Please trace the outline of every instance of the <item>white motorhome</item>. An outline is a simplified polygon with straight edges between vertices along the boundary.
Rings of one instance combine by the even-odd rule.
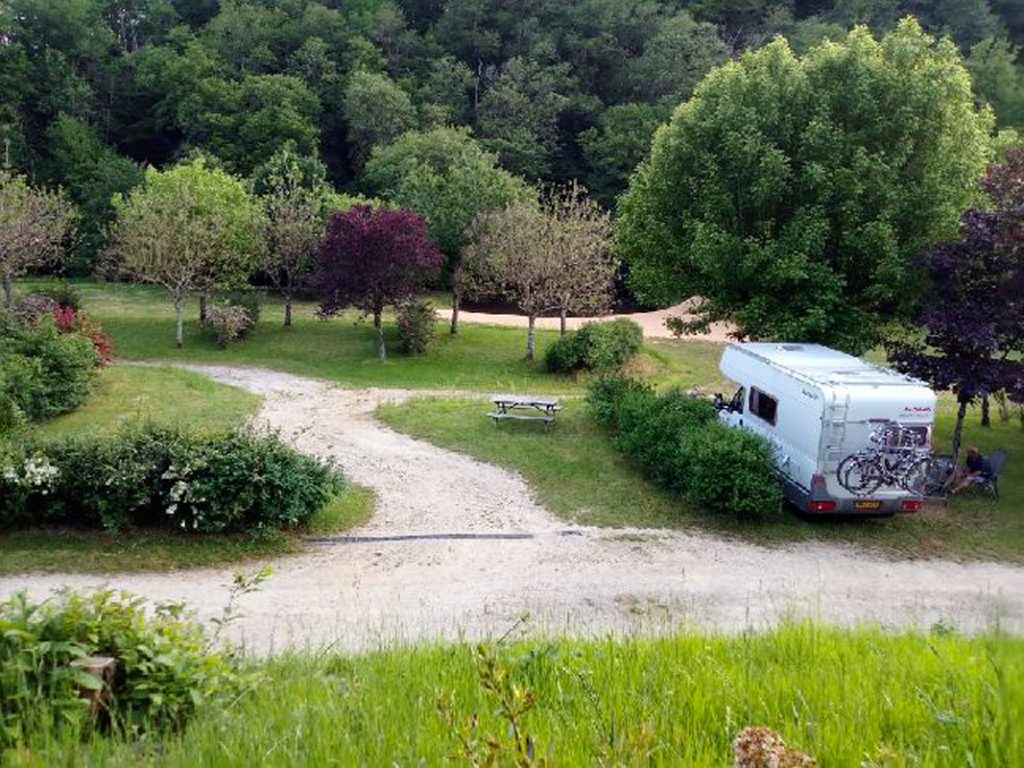
[[[885,516],[901,511],[914,511],[921,507],[921,496],[896,483],[880,483],[867,494],[851,492],[849,482],[840,482],[839,470],[845,458],[870,451],[882,425],[897,424],[915,437],[919,451],[929,449],[936,410],[937,396],[924,382],[817,344],[763,343],[732,343],[724,350],[719,366],[724,375],[740,387],[730,401],[720,400],[719,416],[725,423],[762,435],[771,442],[786,498],[804,512],[845,513]]]

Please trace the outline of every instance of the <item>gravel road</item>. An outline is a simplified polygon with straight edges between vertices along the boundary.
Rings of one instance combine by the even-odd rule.
[[[1005,631],[1024,633],[1024,568],[1002,564],[888,560],[852,549],[812,544],[772,550],[704,535],[652,530],[595,529],[570,526],[540,507],[526,482],[513,473],[393,432],[375,420],[374,411],[381,402],[399,402],[420,393],[395,390],[350,390],[258,368],[195,367],[215,380],[247,389],[265,398],[257,421],[277,429],[302,452],[335,457],[349,478],[378,492],[380,503],[373,519],[353,533],[358,542],[310,544],[306,553],[273,561],[274,574],[259,591],[241,598],[242,617],[230,630],[256,652],[272,652],[288,646],[330,646],[352,650],[423,640],[474,638],[503,633],[526,616],[525,631],[591,635],[663,632],[679,626],[731,631],[769,626],[787,618],[809,617],[845,625],[872,620],[886,626],[928,628],[938,621],[971,633],[998,625]],[[38,596],[63,585],[124,588],[157,600],[184,599],[205,616],[217,615],[225,603],[234,569],[227,568],[152,574],[71,575],[29,574],[0,578],[0,595],[25,587]]]

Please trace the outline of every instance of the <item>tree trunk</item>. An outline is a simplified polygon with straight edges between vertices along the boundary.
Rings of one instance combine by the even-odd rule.
[[[1009,400],[1005,390],[1001,390],[994,395],[997,405],[1000,421],[1004,423],[1010,421],[1011,415]]]
[[[13,305],[12,286],[12,282],[9,275],[4,275],[2,279],[2,285],[4,293],[4,298],[5,306],[9,308]]]
[[[286,297],[285,302],[284,327],[291,327],[292,323],[292,301],[290,297]]]
[[[560,335],[565,336],[567,332],[567,312],[564,307],[560,309]]]
[[[455,336],[458,332],[458,325],[460,305],[461,298],[458,290],[452,289],[452,309],[450,333]]]
[[[533,360],[535,355],[536,335],[536,314],[532,313],[528,315],[528,328],[527,347],[526,360]]]
[[[967,399],[960,399],[952,442],[952,450],[954,463],[958,460],[961,446],[962,436],[962,431],[968,403]]]
[[[205,323],[207,319],[207,313],[208,293],[204,292],[200,294],[199,313],[199,320],[201,323]]]
[[[981,406],[981,426],[984,428],[991,428],[990,407],[990,403],[988,394],[985,394],[982,399]]]
[[[386,360],[386,354],[384,332],[382,320],[382,309],[376,309],[374,312],[374,325],[377,330],[378,342],[378,353],[380,361],[383,362]]]
[[[176,315],[176,345],[178,349],[183,348],[183,331],[184,303],[183,299],[176,299],[174,303]]]

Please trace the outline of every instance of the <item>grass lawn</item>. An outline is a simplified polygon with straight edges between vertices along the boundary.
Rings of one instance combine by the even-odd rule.
[[[1024,764],[1024,640],[1002,636],[967,638],[945,634],[887,634],[871,627],[849,631],[796,624],[768,632],[729,636],[685,634],[659,639],[583,642],[560,640],[513,643],[491,652],[508,684],[535,697],[535,706],[517,722],[547,766],[731,766],[731,741],[746,725],[766,726],[778,732],[791,748],[810,753],[823,766],[1018,766]],[[80,742],[70,735],[9,754],[12,765],[296,766],[475,765],[461,753],[456,733],[439,711],[440,701],[460,727],[476,720],[476,729],[465,734],[481,743],[490,738],[504,747],[512,741],[493,694],[483,691],[481,667],[473,647],[461,645],[390,650],[357,657],[316,654],[286,655],[258,665],[264,677],[255,689],[222,709],[201,708],[189,726],[177,736],[126,741],[121,737]],[[505,753],[497,765],[513,765],[512,755]]]
[[[936,506],[921,513],[880,520],[832,521],[803,521],[788,511],[783,518],[757,523],[711,519],[689,508],[684,501],[653,486],[626,458],[612,447],[606,434],[587,417],[583,400],[567,400],[556,425],[546,432],[531,423],[503,423],[497,428],[485,415],[488,404],[479,400],[453,400],[433,398],[410,403],[382,406],[378,415],[394,429],[517,471],[535,488],[544,507],[566,519],[583,524],[606,526],[642,526],[705,530],[760,544],[775,545],[804,541],[856,544],[898,557],[977,558],[1024,562],[1024,434],[1015,420],[1005,424],[996,422],[991,430],[981,430],[976,410],[969,413],[965,429],[965,444],[977,444],[986,452],[997,446],[1009,448],[1013,455],[1000,482],[1003,497],[997,503],[987,499],[956,499],[946,507]],[[939,437],[952,435],[954,403],[943,397],[936,433]]]
[[[216,535],[190,536],[151,530],[114,533],[79,530],[29,530],[0,533],[0,575],[32,571],[67,571],[101,573],[120,571],[153,571],[206,566],[300,552],[304,548],[299,534],[278,532],[259,535]],[[183,370],[116,365],[101,371],[96,389],[83,408],[43,424],[37,431],[42,437],[56,439],[75,434],[110,431],[134,418],[208,429],[231,428],[256,412],[261,398],[237,388],[216,383],[201,375]],[[317,514],[304,532],[319,534],[344,531],[367,520],[371,514],[376,500],[370,490],[352,485]]]
[[[557,332],[538,331],[538,360],[525,361],[526,330],[465,324],[454,338],[439,321],[437,343],[427,356],[405,357],[399,353],[394,325],[386,322],[386,336],[391,356],[382,365],[377,358],[375,329],[351,312],[327,321],[315,318],[315,304],[299,303],[295,308],[294,327],[283,328],[283,312],[279,301],[267,299],[260,324],[250,339],[220,350],[197,324],[198,302],[188,306],[184,350],[174,348],[174,311],[163,290],[145,286],[85,282],[76,284],[83,297],[85,307],[113,338],[117,357],[128,360],[179,360],[238,365],[256,365],[356,386],[512,391],[581,392],[586,382],[547,374],[543,366],[543,350],[557,338]],[[656,383],[687,385],[716,378],[719,344],[662,342],[650,345],[637,362],[638,371]],[[19,283],[21,293],[30,290],[32,283]]]
[[[86,432],[114,432],[127,422],[149,419],[171,424],[215,430],[233,427],[255,413],[259,406],[260,398],[241,389],[216,383],[201,374],[170,368],[115,365],[100,371],[96,387],[87,403],[81,408],[45,423],[38,428],[40,436],[56,438]]]

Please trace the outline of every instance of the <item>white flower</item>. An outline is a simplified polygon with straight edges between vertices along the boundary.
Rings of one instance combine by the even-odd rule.
[[[24,480],[25,484],[39,489],[45,494],[49,488],[60,474],[60,470],[45,457],[30,457],[24,461]]]

